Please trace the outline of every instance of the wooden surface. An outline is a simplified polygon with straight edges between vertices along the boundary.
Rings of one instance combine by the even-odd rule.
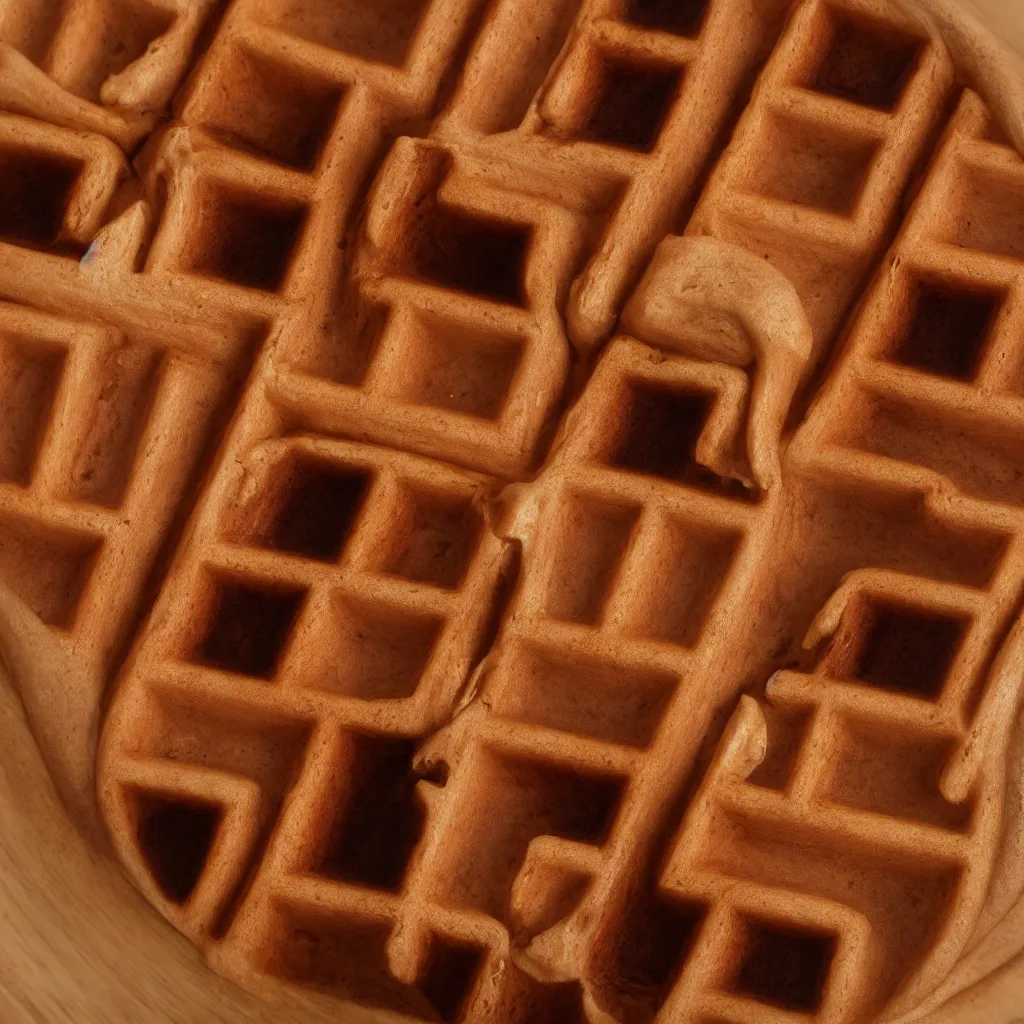
[[[196,952],[149,908],[110,861],[91,850],[68,823],[26,727],[22,713],[5,676],[0,672],[0,941],[0,1023],[5,1024],[300,1024],[358,1024],[385,1019],[366,1012],[302,1002],[268,1005],[221,980],[203,965]],[[1024,955],[929,1019],[929,1024],[1024,1024]],[[972,8],[1024,54],[1024,0],[975,0]]]

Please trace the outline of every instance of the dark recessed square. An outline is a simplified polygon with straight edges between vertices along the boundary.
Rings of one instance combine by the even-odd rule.
[[[521,307],[526,304],[525,283],[526,262],[532,238],[532,227],[478,217],[439,206],[435,203],[423,203],[415,214],[409,229],[408,246],[412,264],[409,270],[413,276],[437,285],[499,303]]]
[[[760,160],[751,164],[748,188],[754,193],[771,199],[845,216],[854,213],[880,146],[877,139],[849,133],[832,125],[781,115],[766,120],[762,135]]]
[[[825,656],[824,667],[828,674],[927,699],[934,699],[939,696],[967,629],[968,623],[958,618],[893,604],[864,599],[847,610],[842,627]]]
[[[945,799],[941,779],[955,754],[956,742],[948,737],[935,736],[927,731],[908,731],[904,724],[863,721],[852,717],[846,720],[829,750],[835,767],[825,789],[819,790],[821,798],[830,802],[899,819],[919,822],[946,830],[964,832],[971,824],[976,801],[970,798],[958,804]],[[870,773],[849,768],[871,765]],[[884,779],[884,785],[877,785],[876,779]]]
[[[341,97],[341,88],[302,69],[278,62],[241,47],[222,52],[223,65],[215,83],[201,95],[198,119],[228,143],[304,171],[312,171],[335,120]],[[226,76],[234,83],[231,90],[225,91],[220,84]]]
[[[628,22],[643,27],[667,32],[686,37],[695,38],[700,34],[710,5],[710,0],[627,0],[625,11],[625,18]]]
[[[603,741],[642,749],[648,746],[656,733],[678,683],[678,677],[670,673],[651,670],[645,671],[606,663],[598,659],[564,656],[553,650],[517,648],[497,663],[490,685],[492,711],[501,716]]]
[[[74,500],[93,503],[112,509],[121,508],[133,478],[133,473],[165,375],[165,353],[144,343],[122,347],[105,370],[102,398],[95,408],[90,424],[81,435],[62,495]]]
[[[783,707],[777,708],[769,704],[761,708],[765,718],[767,741],[765,754],[761,762],[747,778],[749,784],[781,792],[786,789],[791,779],[806,736],[812,713],[806,709],[791,710]]]
[[[957,208],[951,241],[956,245],[1019,262],[1024,261],[1024,178],[1018,165],[1011,172],[967,165],[963,168],[959,180],[951,190],[952,202]]]
[[[523,338],[494,331],[479,331],[451,322],[422,322],[407,340],[410,365],[416,367],[402,396],[410,402],[445,409],[491,421],[501,417],[523,355]]]
[[[707,913],[707,905],[671,899],[649,886],[632,900],[619,932],[619,940],[613,948],[611,967],[624,1003],[643,1007],[647,1012],[641,1019],[653,1019],[661,1008],[684,967]]]
[[[35,463],[53,407],[65,363],[66,351],[63,347],[40,344],[31,340],[0,334],[0,480],[26,486],[30,483]]]
[[[621,415],[622,419],[609,459],[611,465],[649,475],[670,479],[683,479],[695,462],[695,449],[714,403],[714,395],[706,392],[673,391],[641,383],[631,383]]]
[[[471,997],[475,984],[486,959],[486,953],[478,947],[447,941],[435,936],[432,942],[424,977],[420,985],[421,990],[435,1010],[440,1020],[446,1024],[453,1024],[464,1019],[463,1014]]]
[[[218,579],[206,634],[197,651],[195,661],[213,668],[269,680],[273,678],[281,655],[287,643],[305,596],[304,592],[257,587]]]
[[[823,58],[811,77],[809,88],[881,110],[891,110],[898,102],[908,81],[916,69],[924,44],[921,39],[894,32],[890,26],[876,26],[851,18],[839,11],[828,10],[827,42]]]
[[[429,0],[290,0],[285,4],[275,4],[275,23],[286,31],[317,43],[368,61],[402,67],[408,56]]]
[[[681,87],[683,76],[682,68],[642,64],[605,56],[601,63],[588,115],[582,125],[581,136],[584,140],[646,153],[653,150],[665,121]]]
[[[0,581],[12,591],[46,624],[61,629],[70,629],[74,624],[79,605],[85,593],[103,547],[103,539],[93,536],[72,534],[54,530],[32,520],[6,516],[0,519]]]
[[[966,381],[973,379],[1004,299],[1003,294],[969,289],[960,286],[922,281],[912,287],[909,325],[893,349],[891,358],[897,363],[931,374]]]
[[[645,638],[690,647],[699,645],[716,602],[736,559],[742,536],[726,529],[712,530],[686,520],[673,518],[665,521],[658,547],[658,560],[648,563],[645,584],[645,595],[636,597],[633,632]]]
[[[325,667],[320,676],[309,680],[310,685],[342,695],[369,701],[406,699],[413,695],[427,670],[444,621],[431,616],[383,605],[366,603],[348,598],[338,602],[338,609],[317,641],[317,662]]]
[[[422,834],[424,813],[415,791],[419,780],[412,767],[416,742],[365,736],[353,736],[347,764],[348,783],[344,790],[343,801],[314,866],[315,873],[342,881],[385,891],[396,892],[400,890],[411,855]]]
[[[61,232],[70,197],[82,169],[82,164],[60,156],[29,150],[0,150],[0,240],[46,249],[56,243]]]
[[[419,492],[411,490],[395,522],[395,543],[383,567],[384,571],[412,580],[455,590],[461,584],[477,546],[482,527],[480,516],[469,500]]]
[[[578,774],[576,770],[566,767],[533,763],[510,756],[507,763],[515,766],[516,777],[522,784],[534,786],[531,791],[542,802],[546,812],[544,828],[536,834],[546,834],[576,842],[602,846],[609,835],[620,807],[626,783],[622,778]]]
[[[566,499],[562,510],[563,522],[561,543],[556,545],[545,604],[545,613],[555,619],[593,625],[600,623],[605,606],[615,589],[615,584],[640,512],[640,508],[607,503],[588,497]]]
[[[371,478],[369,473],[337,466],[324,462],[301,459],[296,460],[285,485],[283,499],[269,531],[268,546],[293,554],[328,562],[337,562],[364,504]]]
[[[524,992],[522,997],[525,1009],[523,1020],[528,1020],[532,1024],[591,1024],[592,1019],[586,1008],[582,986],[579,981],[559,982],[540,982],[529,978],[525,973],[522,977],[527,983],[523,986]]]
[[[222,819],[222,810],[219,806],[185,801],[169,797],[141,794],[137,798],[138,841],[140,850],[157,885],[168,900],[177,905],[184,905],[192,895],[200,879]]]
[[[737,994],[786,1010],[802,1013],[814,1013],[820,1009],[836,946],[835,935],[790,930],[750,919],[746,924],[746,933],[742,960],[733,988]]]
[[[411,1003],[409,992],[393,978],[388,969],[388,946],[393,927],[393,922],[382,918],[373,918],[321,908],[305,907],[300,909],[281,904],[271,919],[282,939],[271,963],[273,973],[291,982],[315,986],[351,1001],[370,1006],[382,1007],[408,1015]]]
[[[224,192],[201,204],[196,228],[203,242],[190,269],[198,273],[222,279],[231,283],[268,292],[277,292],[283,283],[307,216],[305,204],[272,202],[258,197]]]

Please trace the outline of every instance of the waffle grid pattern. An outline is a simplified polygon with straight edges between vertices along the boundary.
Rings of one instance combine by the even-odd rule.
[[[1021,331],[1021,167],[969,93],[952,116],[953,69],[880,0],[750,3],[745,0],[559,0],[524,11],[524,0],[237,1],[228,5],[148,0],[77,1],[0,16],[0,65],[53,83],[46,110],[1,95],[0,266],[0,573],[101,685],[117,676],[98,766],[101,801],[118,852],[147,896],[225,972],[255,987],[282,980],[430,1020],[471,1021],[857,1021],[918,1002],[926,976],[956,959],[950,908],[970,916],[984,898],[999,821],[988,770],[964,741],[992,704],[985,673],[1019,603]],[[785,487],[761,495],[702,468],[704,450],[742,449],[752,373],[691,357],[699,337],[661,348],[613,333],[618,315],[659,240],[672,233],[716,236],[767,258],[795,283],[815,332],[809,393],[837,343],[843,346],[785,456]]]
[[[884,494],[901,511],[887,515],[886,533],[911,530],[931,547],[943,533],[971,552],[970,561],[927,568],[935,553],[899,564],[879,551],[873,564],[846,568],[830,597],[817,610],[806,641],[816,655],[807,669],[778,671],[767,684],[767,706],[742,705],[686,815],[661,878],[663,888],[682,898],[710,900],[712,907],[690,959],[697,966],[720,963],[734,936],[738,912],[747,935],[786,919],[802,942],[807,971],[794,988],[761,976],[752,988],[740,967],[738,990],[816,1012],[822,1020],[847,1020],[880,1012],[879,991],[865,986],[866,968],[896,997],[888,1012],[909,1011],[927,990],[905,981],[907,966],[898,947],[912,925],[897,892],[883,901],[903,916],[904,930],[880,925],[852,878],[864,869],[841,864],[850,849],[864,862],[880,856],[908,891],[931,892],[931,918],[915,927],[938,930],[932,962],[948,969],[953,925],[946,907],[976,908],[988,881],[977,852],[1000,826],[986,793],[986,776],[996,769],[967,739],[998,695],[984,690],[985,675],[1019,601],[1020,517],[1008,492],[982,493],[956,470],[974,456],[947,450],[944,435],[929,432],[929,444],[877,446],[873,438],[892,438],[881,407],[890,399],[912,403],[914,417],[973,442],[961,418],[968,409],[977,416],[1015,388],[1012,298],[1017,276],[999,242],[957,235],[975,216],[980,194],[959,185],[979,164],[1005,180],[1015,175],[1020,159],[991,139],[988,117],[974,96],[961,102],[918,200],[868,294],[838,364],[789,451],[790,466],[809,493]],[[808,842],[835,859],[826,871],[807,860],[795,876],[793,850]],[[949,328],[958,301],[976,316]],[[788,876],[789,885],[809,895],[798,902],[779,885]],[[706,1012],[720,1013],[730,1001],[714,997]],[[1000,320],[997,295],[1012,309]],[[694,982],[684,975],[673,998]]]
[[[764,71],[725,156],[704,192],[687,232],[714,235],[765,257],[785,273],[798,289],[815,335],[814,363],[824,359],[901,211],[903,194],[923,147],[940,122],[952,72],[944,56],[892,25],[883,41],[869,19],[872,4],[848,4],[840,8],[810,4],[801,8]]]
[[[232,392],[234,373],[216,351],[203,355],[176,346],[173,340],[137,326],[131,333],[93,321],[43,313],[4,302],[0,306],[0,350],[4,371],[0,507],[2,511],[3,578],[47,624],[57,628],[88,679],[99,685],[115,667],[146,584],[147,575],[174,520],[178,495],[190,487],[216,429],[218,412]]]

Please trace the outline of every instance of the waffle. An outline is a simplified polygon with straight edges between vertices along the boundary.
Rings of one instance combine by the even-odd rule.
[[[104,135],[128,150],[136,146],[155,127],[185,75],[202,34],[220,0],[21,0],[0,10],[0,65],[3,69],[2,102],[3,108],[62,126]]]
[[[64,660],[70,703],[103,720],[101,741],[49,759],[56,776],[74,762],[77,799],[94,786],[112,847],[139,888],[220,972],[264,993],[299,987],[415,1019],[455,1022],[856,1022],[910,1017],[938,1004],[1024,892],[1015,825],[1024,470],[1016,439],[1024,410],[1024,169],[979,97],[958,84],[949,54],[886,0],[378,0],[105,1],[13,4],[0,13],[0,639],[40,743],[61,743],[53,704],[30,689],[41,653]]]

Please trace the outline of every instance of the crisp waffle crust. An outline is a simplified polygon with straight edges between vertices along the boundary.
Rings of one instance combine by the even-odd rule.
[[[1004,795],[1021,748],[1012,732],[1019,683],[1004,665],[1024,594],[1024,167],[939,50],[882,0],[104,0],[13,0],[0,10],[0,473],[0,582],[30,609],[106,710],[96,770],[100,806],[116,851],[142,891],[223,973],[269,992],[282,983],[448,1024],[857,1023],[912,1013],[1021,895],[1017,821]],[[802,330],[764,473],[747,422],[768,376],[741,323],[671,285],[688,238],[743,252],[785,284]]]

